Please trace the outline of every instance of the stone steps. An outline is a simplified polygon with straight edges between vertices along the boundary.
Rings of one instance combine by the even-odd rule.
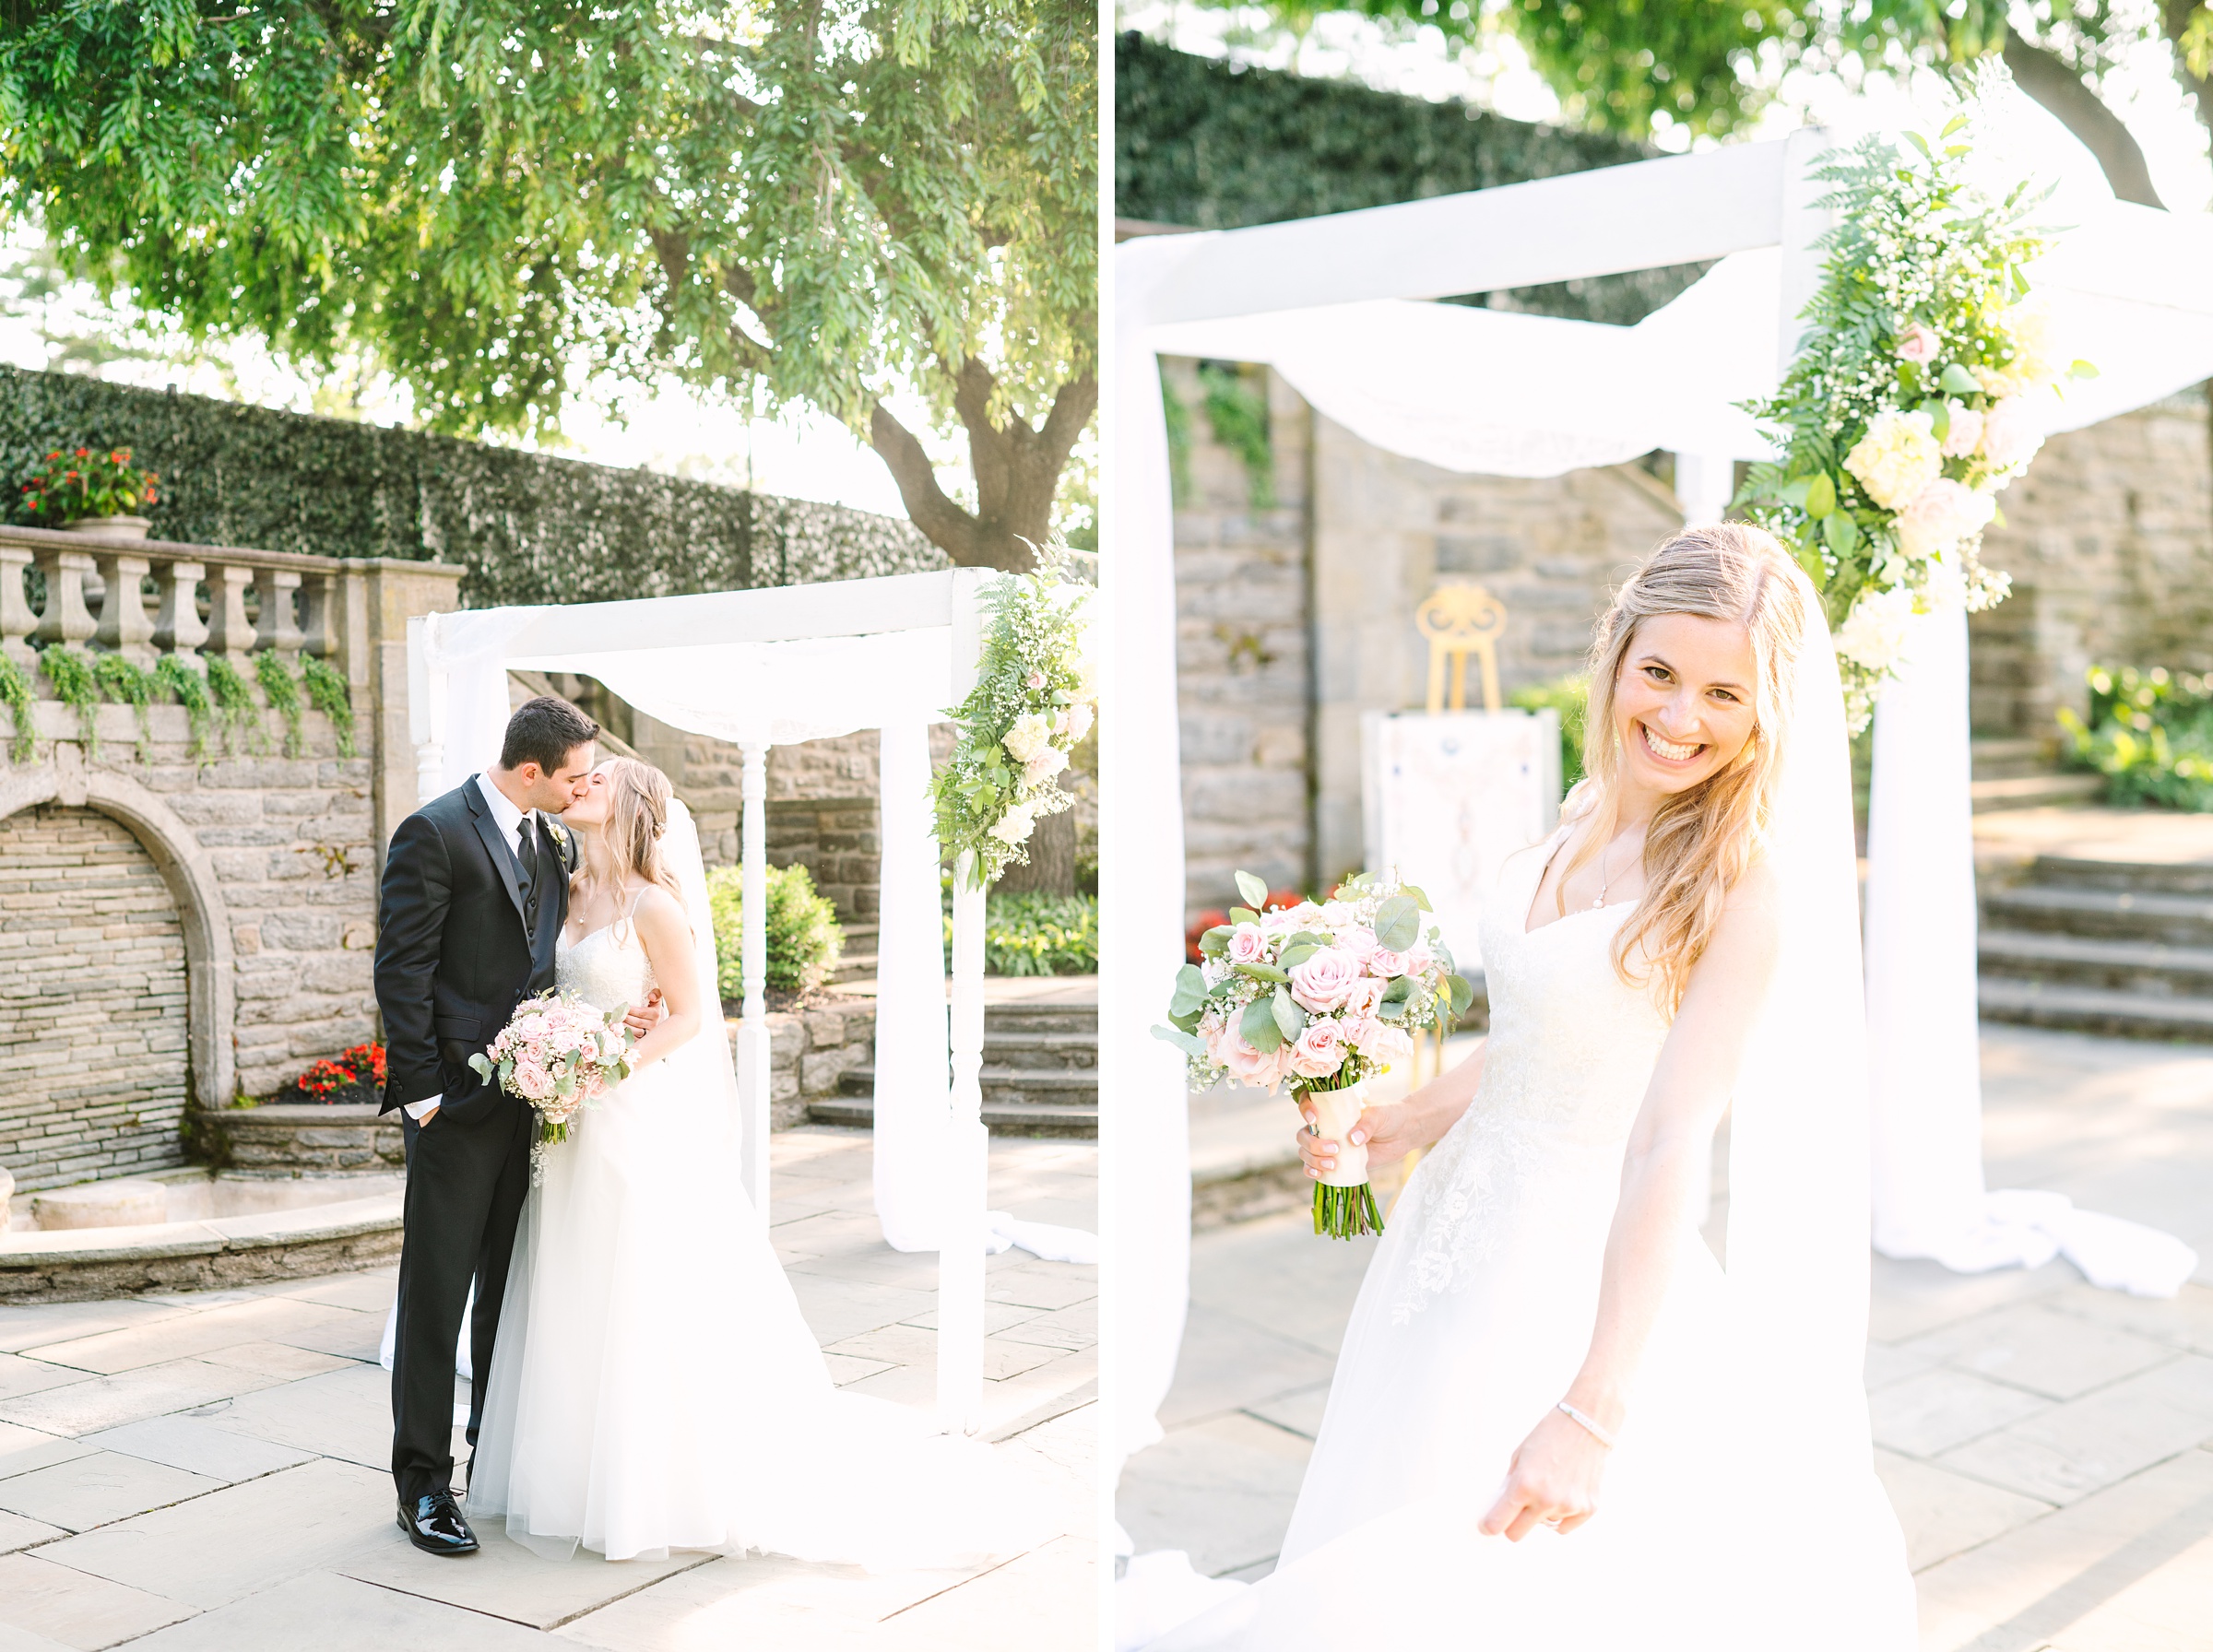
[[[1979,940],[1979,1005],[1986,1019],[2136,1037],[2213,1040],[2213,865],[2104,861],[2046,855],[2030,862],[2020,882],[1982,891]]]
[[[839,962],[831,976],[830,985],[835,986],[865,980],[873,980],[877,974],[879,953],[878,945],[879,926],[875,925],[846,924],[842,926],[844,945]]]
[[[2102,775],[2057,771],[2045,744],[2033,738],[1983,738],[1971,741],[1970,802],[1973,812],[2087,804],[2102,797],[2106,785]]]
[[[1096,1137],[1098,1115],[1096,1005],[1049,1002],[990,1004],[987,1007],[981,1086],[983,1123],[999,1135]],[[873,1064],[846,1069],[835,1096],[812,1101],[808,1116],[816,1123],[867,1127],[872,1123]]]

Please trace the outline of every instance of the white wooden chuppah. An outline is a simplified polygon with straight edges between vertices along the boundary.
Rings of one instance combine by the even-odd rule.
[[[1178,796],[1172,504],[1157,357],[1171,353],[1269,362],[1319,410],[1372,443],[1454,469],[1536,477],[1672,450],[1686,518],[1714,521],[1727,504],[1734,460],[1769,456],[1765,442],[1734,403],[1770,390],[1798,341],[1800,313],[1818,282],[1821,184],[1810,174],[1835,140],[1812,129],[1780,140],[1307,220],[1128,242],[1116,251],[1112,631],[1114,707],[1103,738],[1103,792],[1119,802],[1102,839],[1102,1087],[1112,1096],[1117,1268],[1111,1292],[1117,1462],[1160,1436],[1154,1414],[1174,1374],[1188,1293],[1189,1132],[1179,1056],[1148,1035],[1180,951],[1185,878]],[[1895,784],[1876,797],[1866,941],[1876,1079],[1875,1163],[1877,1230],[1893,1254],[1933,1255],[1966,1267],[2028,1258],[2027,1241],[1980,1242],[2007,1223],[1983,1194],[1975,1064],[1973,903],[1962,614],[1920,622],[1921,697],[1949,708],[1943,716],[1878,714],[1876,769],[1940,801],[1929,817]],[[2103,375],[2053,404],[2046,431],[2077,428],[2169,395],[2213,372],[2213,223],[2108,201],[2088,203],[2037,270],[2067,356],[2092,359]],[[1716,259],[1721,263],[1680,298],[1632,328],[1607,327],[1426,301]]]
[[[508,712],[509,667],[591,675],[640,711],[673,726],[738,743],[741,751],[744,1010],[736,1039],[745,1191],[765,1222],[769,1207],[770,1049],[764,1006],[766,758],[771,746],[870,728],[882,730],[882,868],[874,1145],[877,1213],[895,1248],[939,1251],[937,1400],[942,1426],[971,1433],[981,1420],[988,1137],[980,1116],[984,891],[969,887],[966,855],[955,867],[949,1038],[936,845],[927,797],[927,727],[974,687],[982,624],[976,599],[992,570],[957,571],[598,604],[474,610],[408,621],[409,711],[421,797],[436,796],[495,761]]]

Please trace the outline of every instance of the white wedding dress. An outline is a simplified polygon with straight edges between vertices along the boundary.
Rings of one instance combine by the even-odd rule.
[[[1646,992],[1621,981],[1611,945],[1630,903],[1578,912],[1524,929],[1545,863],[1566,829],[1509,862],[1479,926],[1492,1020],[1482,1081],[1471,1107],[1415,1168],[1376,1248],[1346,1332],[1320,1433],[1276,1572],[1253,1588],[1153,1644],[1157,1652],[1206,1647],[1288,1652],[1380,1644],[1526,1652],[1770,1652],[1781,1646],[1897,1652],[1914,1645],[1912,1593],[1899,1528],[1874,1474],[1863,1420],[1855,1461],[1813,1466],[1773,1431],[1780,1408],[1758,1387],[1715,1255],[1691,1227],[1678,1234],[1679,1264],[1639,1374],[1593,1520],[1567,1537],[1542,1527],[1519,1544],[1477,1533],[1517,1447],[1567,1391],[1590,1346],[1623,1155],[1670,1024]]]
[[[962,1564],[1024,1548],[1040,1538],[1032,1489],[980,1443],[945,1436],[908,1408],[837,1391],[739,1174],[728,1088],[686,1057],[715,1058],[697,1041],[617,1087],[571,1123],[568,1141],[547,1148],[542,1185],[531,1189],[521,1219],[467,1503],[471,1517],[503,1516],[509,1538],[554,1559],[586,1548],[612,1560],[663,1557],[672,1551],[759,1552],[883,1569]],[[656,980],[633,926],[623,921],[561,947],[557,985],[604,1009],[642,1003]]]

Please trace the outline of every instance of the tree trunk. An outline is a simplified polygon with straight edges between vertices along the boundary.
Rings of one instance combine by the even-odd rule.
[[[1011,892],[1038,892],[1067,896],[1075,895],[1077,837],[1075,810],[1071,808],[1039,819],[1027,844],[1028,864],[1012,867],[998,881],[995,889]]]
[[[1047,543],[1057,484],[1075,442],[1097,404],[1096,377],[1087,372],[1060,388],[1043,426],[1034,429],[1017,413],[994,420],[989,405],[996,380],[985,364],[971,359],[955,375],[954,406],[968,436],[972,473],[976,482],[978,509],[972,513],[944,493],[923,446],[880,403],[870,410],[870,442],[890,468],[914,524],[957,564],[1026,572],[1035,565],[1033,547]]]
[[[2154,188],[2142,149],[2124,124],[2070,65],[2054,53],[2009,32],[2003,52],[2004,60],[2020,88],[2058,118],[2093,154],[2119,199],[2155,207],[2164,207]]]

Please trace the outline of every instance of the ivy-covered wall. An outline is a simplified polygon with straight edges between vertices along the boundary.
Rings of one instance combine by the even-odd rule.
[[[0,365],[0,466],[13,521],[19,480],[52,448],[128,446],[162,478],[152,532],[160,538],[314,554],[448,560],[468,568],[461,594],[468,606],[616,599],[921,571],[947,566],[944,556],[905,519],[441,437]]]
[[[1118,218],[1203,229],[1223,229],[1328,214],[1496,186],[1651,158],[1657,151],[1602,135],[1513,121],[1458,101],[1428,102],[1338,80],[1310,78],[1178,53],[1133,31],[1116,39],[1116,210]],[[1627,324],[1677,295],[1710,266],[1693,265],[1470,297],[1487,306]]]

